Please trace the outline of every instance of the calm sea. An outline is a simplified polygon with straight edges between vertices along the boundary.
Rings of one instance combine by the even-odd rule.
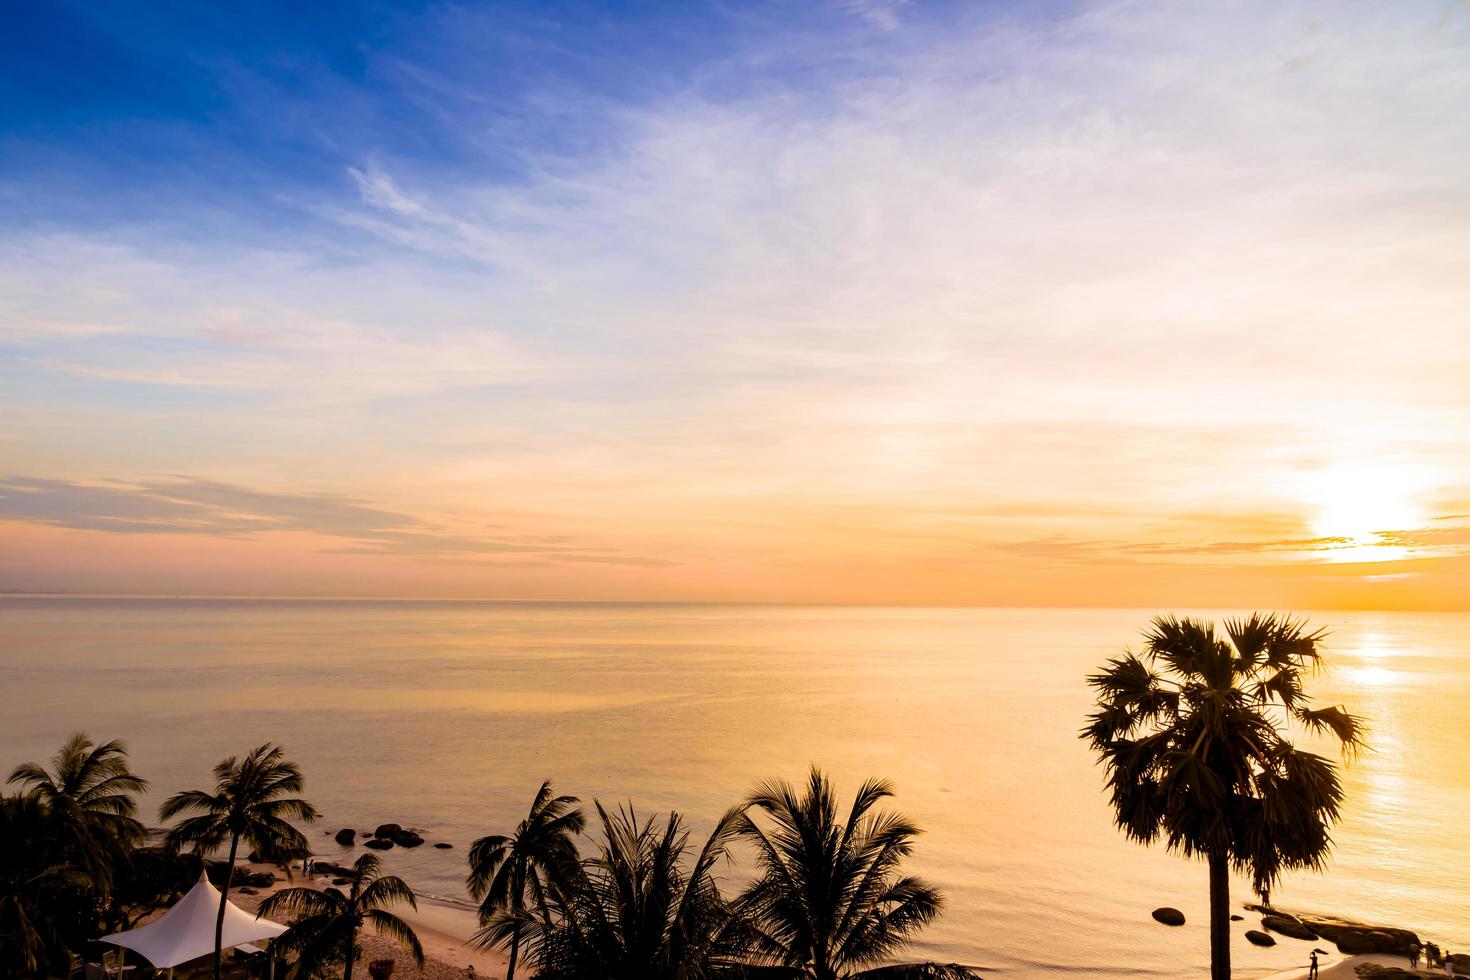
[[[811,762],[827,768],[849,794],[866,775],[888,775],[898,786],[896,804],[927,829],[912,865],[944,888],[948,908],[917,953],[984,966],[997,976],[1173,977],[1203,973],[1207,960],[1205,868],[1128,842],[1113,828],[1097,769],[1076,734],[1090,701],[1084,675],[1134,640],[1149,611],[835,608],[429,602],[0,598],[0,767],[46,757],[74,730],[128,741],[136,768],[153,782],[148,811],[173,790],[207,785],[211,764],[270,739],[301,763],[324,822],[310,832],[325,856],[340,853],[326,832],[394,820],[456,847],[388,852],[386,861],[425,893],[461,898],[465,847],[474,836],[511,829],[544,776],[563,791],[649,812],[678,808],[701,830],[763,777],[800,778]],[[1459,950],[1470,941],[1470,616],[1332,612],[1311,617],[1332,631],[1330,671],[1313,682],[1312,694],[1368,716],[1376,749],[1347,767],[1348,806],[1328,873],[1291,877],[1273,896],[1279,904],[1412,926]],[[1236,945],[1238,975],[1257,975],[1301,962],[1308,946],[1288,940],[1272,951]],[[1168,903],[1190,916],[1182,930],[1155,925],[1148,912]],[[739,862],[726,871],[733,886],[749,870]]]

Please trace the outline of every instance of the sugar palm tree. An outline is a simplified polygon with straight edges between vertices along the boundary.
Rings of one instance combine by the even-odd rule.
[[[1254,614],[1247,618],[1226,621],[1220,634],[1212,624],[1189,618],[1156,617],[1145,634],[1145,653],[1114,658],[1088,681],[1097,693],[1097,706],[1082,734],[1104,762],[1117,824],[1130,838],[1146,844],[1162,838],[1169,850],[1204,858],[1209,868],[1212,978],[1226,980],[1230,975],[1229,924],[1229,871],[1231,866],[1251,875],[1256,891],[1267,890],[1285,869],[1320,869],[1332,845],[1328,830],[1339,814],[1342,792],[1336,768],[1331,760],[1296,747],[1288,738],[1292,727],[1335,741],[1346,755],[1363,747],[1361,721],[1339,706],[1314,709],[1303,688],[1304,678],[1320,666],[1322,633],[1289,616]]]
[[[57,830],[65,858],[104,893],[109,889],[116,865],[125,859],[128,848],[142,841],[147,830],[136,818],[135,794],[146,792],[147,781],[130,772],[125,744],[115,740],[100,744],[93,743],[83,732],[73,735],[53,757],[51,770],[36,762],[21,764],[11,773],[7,782],[21,784],[38,800]]]
[[[579,873],[577,849],[573,837],[582,832],[586,820],[575,796],[554,796],[550,780],[545,780],[538,789],[529,812],[511,835],[489,835],[475,840],[468,854],[469,872],[466,883],[473,898],[480,903],[479,915],[482,928],[474,940],[482,947],[509,945],[507,980],[513,980],[525,931],[546,925],[552,902],[564,898],[569,881]]]
[[[164,821],[185,817],[167,833],[166,844],[174,852],[186,847],[203,856],[228,844],[228,855],[216,924],[214,960],[214,979],[220,978],[223,919],[240,842],[244,840],[253,850],[273,855],[306,850],[306,839],[288,820],[295,819],[310,823],[316,819],[316,810],[303,799],[287,795],[301,792],[303,781],[299,767],[285,759],[281,749],[266,742],[242,758],[228,757],[213,769],[215,790],[189,790],[170,797],[159,810]]]
[[[364,854],[354,863],[349,892],[330,887],[322,890],[301,887],[284,889],[272,895],[262,904],[259,914],[266,917],[282,912],[293,920],[289,929],[275,941],[280,948],[298,953],[298,975],[304,977],[314,975],[340,958],[343,963],[343,980],[351,980],[358,950],[357,939],[363,925],[370,922],[378,935],[394,940],[409,951],[421,971],[424,964],[423,950],[413,929],[401,918],[385,910],[385,906],[403,902],[416,910],[415,894],[400,877],[381,875],[381,861],[375,854]]]
[[[54,896],[57,889],[78,883],[79,873],[59,863],[60,842],[52,836],[56,826],[38,798],[32,794],[0,797],[0,976],[31,976],[45,974],[47,966],[63,958],[63,945],[55,920]]]
[[[694,980],[744,976],[740,961],[745,938],[740,921],[719,891],[714,873],[737,829],[741,808],[731,809],[720,820],[690,866],[684,865],[690,838],[680,816],[672,812],[661,828],[651,819],[640,821],[630,808],[610,815],[599,803],[596,807],[604,837],[597,854],[584,863],[585,874],[575,881],[567,908],[533,938],[531,951],[537,962],[536,976],[545,980]]]
[[[739,901],[753,928],[752,959],[788,977],[833,980],[840,978],[969,978],[975,975],[963,966],[928,963],[881,965],[903,949],[941,911],[942,898],[936,887],[899,871],[920,829],[900,814],[874,810],[893,790],[886,780],[869,780],[859,790],[845,817],[840,817],[835,794],[827,776],[813,766],[802,794],[785,781],[766,782],[752,794],[740,824],[741,835],[754,846],[761,874]]]

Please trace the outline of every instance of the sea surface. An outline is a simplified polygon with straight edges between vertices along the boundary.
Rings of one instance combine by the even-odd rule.
[[[152,781],[145,817],[172,791],[208,786],[211,765],[269,739],[300,763],[323,821],[308,832],[322,856],[350,858],[328,834],[395,821],[455,848],[386,852],[388,866],[440,900],[463,899],[463,858],[474,836],[511,830],[546,776],[562,791],[651,814],[677,808],[700,833],[763,778],[801,779],[810,763],[828,769],[846,796],[868,775],[893,779],[897,806],[926,828],[911,866],[943,888],[947,907],[914,954],[982,966],[989,976],[1183,977],[1207,971],[1206,868],[1126,840],[1113,826],[1099,769],[1076,734],[1091,703],[1085,675],[1136,640],[1153,610],[836,608],[656,605],[3,597],[0,601],[0,767],[47,758],[72,731],[127,740],[136,770]],[[1321,612],[1310,619],[1331,631],[1329,670],[1311,682],[1312,695],[1368,717],[1374,749],[1346,766],[1347,805],[1328,872],[1291,876],[1274,893],[1277,904],[1413,927],[1452,949],[1470,948],[1470,615]],[[1262,951],[1238,938],[1250,921],[1236,924],[1236,975],[1255,976],[1304,962],[1310,945],[1288,940]],[[1154,923],[1148,913],[1161,904],[1182,908],[1190,923],[1174,930]],[[740,859],[722,872],[735,889],[751,869]],[[1240,881],[1232,898],[1252,899]]]

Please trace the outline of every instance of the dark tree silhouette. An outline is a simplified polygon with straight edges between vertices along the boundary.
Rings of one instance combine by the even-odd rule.
[[[362,854],[354,864],[348,893],[332,887],[321,890],[297,887],[278,891],[263,903],[258,914],[269,917],[281,913],[293,919],[290,928],[274,942],[278,948],[298,954],[298,976],[310,977],[341,959],[343,965],[343,980],[351,980],[358,950],[357,937],[364,923],[372,923],[377,934],[391,939],[408,949],[421,971],[425,957],[415,931],[402,919],[384,908],[401,901],[417,909],[414,891],[399,877],[381,875],[381,860],[374,854]]]
[[[597,855],[584,863],[584,872],[575,882],[566,909],[533,941],[532,952],[538,962],[537,977],[547,980],[705,980],[709,978],[744,976],[740,958],[745,938],[740,921],[718,888],[714,873],[739,825],[740,807],[726,812],[690,866],[684,866],[690,837],[678,814],[671,814],[661,828],[652,819],[640,821],[630,808],[611,815],[600,804],[595,804],[604,834]]]
[[[963,966],[928,963],[880,965],[906,947],[915,935],[938,915],[943,902],[937,889],[920,879],[899,873],[920,829],[900,814],[873,809],[893,792],[888,781],[870,780],[861,787],[845,817],[840,818],[834,790],[823,772],[813,767],[803,794],[784,781],[766,782],[749,798],[747,811],[740,819],[740,832],[755,848],[762,873],[740,900],[739,911],[749,918],[753,931],[750,951],[755,962],[779,969],[785,976],[827,980],[842,978],[969,978],[975,975]]]
[[[0,797],[0,976],[46,976],[49,967],[65,959],[64,942],[55,920],[57,890],[86,881],[80,874],[60,863],[61,842],[53,837],[54,824],[40,800],[33,794]]]
[[[1230,977],[1229,920],[1229,871],[1232,866],[1252,877],[1256,891],[1265,891],[1286,869],[1321,868],[1332,844],[1328,829],[1338,816],[1343,792],[1332,761],[1296,747],[1288,738],[1291,727],[1333,738],[1347,755],[1363,747],[1362,723],[1340,706],[1314,709],[1303,689],[1303,678],[1320,666],[1322,633],[1289,616],[1252,614],[1249,618],[1225,621],[1222,635],[1211,624],[1189,618],[1157,617],[1146,632],[1144,655],[1124,654],[1088,680],[1097,693],[1097,706],[1082,734],[1104,762],[1117,824],[1131,839],[1147,844],[1162,838],[1170,850],[1205,859],[1209,869],[1212,978],[1226,980]]]
[[[136,818],[135,794],[146,792],[147,781],[130,772],[125,744],[116,740],[97,745],[80,732],[69,739],[53,758],[50,769],[35,762],[19,765],[9,776],[8,782],[23,785],[45,810],[66,863],[86,876],[99,894],[107,895],[118,867],[126,862],[129,849],[144,840],[146,829]]]
[[[573,796],[555,796],[549,779],[539,787],[528,814],[512,834],[483,836],[474,842],[468,855],[470,871],[466,883],[473,898],[480,903],[479,915],[481,927],[474,940],[482,947],[505,946],[509,949],[507,980],[514,978],[522,940],[527,931],[547,928],[554,903],[564,905],[569,886],[581,873],[574,837],[585,827],[585,818]]]
[[[215,790],[188,790],[167,799],[159,811],[164,821],[185,817],[167,833],[166,845],[175,852],[186,847],[203,856],[228,844],[228,854],[216,923],[213,972],[215,980],[220,979],[223,919],[239,847],[242,840],[262,854],[277,855],[307,850],[306,838],[288,821],[295,819],[310,823],[316,819],[316,810],[303,799],[287,795],[301,792],[303,781],[299,767],[285,759],[281,749],[268,743],[253,749],[244,759],[226,758],[214,768]]]

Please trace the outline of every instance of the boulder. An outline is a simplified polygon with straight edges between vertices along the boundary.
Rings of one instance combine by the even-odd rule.
[[[1324,925],[1321,921],[1313,919],[1306,923],[1323,938],[1331,940],[1343,954],[1352,955],[1379,953],[1408,956],[1412,947],[1418,943],[1417,935],[1411,931],[1382,927],[1368,927],[1359,925],[1341,926],[1334,924]]]
[[[1169,926],[1183,926],[1186,920],[1184,915],[1180,910],[1170,907],[1156,908],[1152,913],[1154,920]]]
[[[242,894],[255,895],[259,893],[257,889],[250,887],[242,887],[238,889]]]
[[[1315,941],[1320,937],[1293,915],[1278,912],[1262,916],[1261,925],[1265,930],[1300,940]]]
[[[331,879],[331,884],[338,886],[348,885],[351,884],[351,879],[343,877],[338,877]]]
[[[1342,953],[1350,955],[1381,953],[1408,957],[1411,949],[1420,942],[1419,937],[1411,930],[1365,924],[1330,916],[1301,915],[1296,918],[1322,938],[1333,942]]]
[[[394,841],[387,839],[373,838],[364,842],[364,846],[371,849],[380,850],[390,849],[394,847]]]
[[[444,842],[439,842],[434,844],[435,849],[450,849],[454,846],[452,844]]]
[[[355,873],[353,869],[339,865],[324,861],[316,861],[314,865],[314,870],[320,872],[325,875],[350,876]]]
[[[399,847],[412,848],[420,846],[425,843],[425,839],[418,834],[412,831],[404,830],[391,838]]]
[[[1470,976],[1470,954],[1459,953],[1455,954],[1451,954],[1448,958],[1456,974]]]
[[[1235,913],[1230,916],[1230,921],[1243,921],[1244,917]]]
[[[373,837],[390,839],[402,832],[403,828],[399,824],[393,823],[387,823],[378,826],[373,833]]]
[[[1270,947],[1276,945],[1276,940],[1267,933],[1256,930],[1248,930],[1245,934],[1246,939],[1254,945],[1262,947]]]
[[[349,828],[345,828],[338,831],[335,836],[335,839],[338,844],[344,846],[353,846],[355,842],[356,831]]]

